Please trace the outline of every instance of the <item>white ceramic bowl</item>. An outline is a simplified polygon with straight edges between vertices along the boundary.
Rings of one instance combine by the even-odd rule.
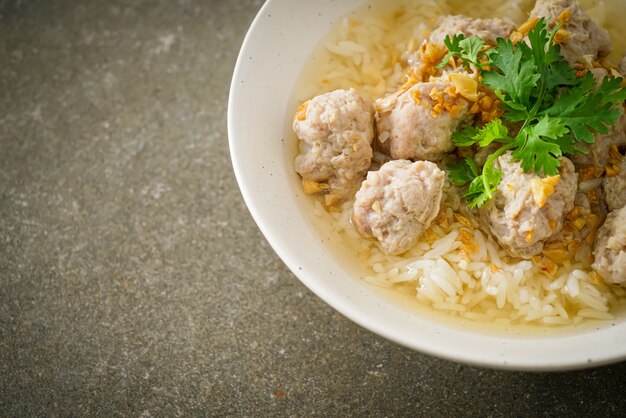
[[[626,322],[622,320],[553,332],[545,328],[524,329],[520,327],[500,328],[474,326],[461,320],[447,320],[424,309],[414,308],[366,285],[341,257],[337,257],[337,247],[330,246],[328,232],[320,231],[311,214],[312,201],[303,194],[292,164],[296,151],[296,143],[290,127],[297,101],[293,94],[294,86],[315,47],[338,19],[366,2],[362,0],[322,1],[269,0],[262,8],[251,26],[243,44],[233,76],[228,107],[228,130],[231,155],[236,177],[249,210],[268,241],[289,268],[306,286],[338,311],[363,327],[405,346],[436,356],[466,363],[498,368],[525,370],[561,370],[587,367],[626,359]]]

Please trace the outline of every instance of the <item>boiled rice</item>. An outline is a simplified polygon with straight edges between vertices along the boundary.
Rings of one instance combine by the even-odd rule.
[[[330,220],[343,240],[365,257],[370,272],[362,279],[368,283],[385,288],[412,287],[417,300],[436,309],[471,320],[507,324],[524,322],[555,326],[578,324],[587,319],[613,320],[610,307],[625,301],[626,290],[595,282],[589,273],[588,257],[592,254],[589,246],[581,245],[573,265],[559,267],[554,277],[542,272],[537,263],[511,257],[488,235],[476,228],[478,222],[462,210],[460,203],[452,192],[445,197],[445,213],[448,225],[432,225],[430,229],[437,237],[432,243],[420,242],[401,258],[384,255],[373,241],[362,238],[351,223],[352,202],[346,202],[341,211],[329,213],[316,201],[315,215]],[[324,53],[328,64],[317,69],[322,78],[314,81],[314,89],[317,94],[337,89],[354,87],[371,100],[395,92],[403,81],[404,65],[402,59],[405,50],[415,50],[437,23],[438,18],[454,10],[477,17],[498,16],[510,18],[519,24],[525,20],[535,0],[522,0],[469,2],[465,0],[423,0],[415,2],[396,2],[401,11],[374,16],[366,12],[342,19],[324,43]],[[626,15],[626,8],[613,19],[607,15],[603,1],[589,11],[601,23],[605,23],[616,41],[616,48],[624,49],[626,36],[619,20]],[[463,251],[464,244],[461,240],[461,231],[470,231],[474,251]],[[600,186],[601,178],[580,183],[581,190],[592,190]],[[388,131],[378,134],[381,142],[388,140]],[[461,214],[474,224],[458,221]],[[583,0],[583,6],[592,2]]]

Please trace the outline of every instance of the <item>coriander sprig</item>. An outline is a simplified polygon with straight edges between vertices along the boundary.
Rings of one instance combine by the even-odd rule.
[[[553,41],[559,25],[549,30],[548,22],[542,18],[528,34],[529,45],[523,42],[513,44],[510,40],[498,39],[496,47],[484,50],[484,41],[474,37],[466,38],[461,35],[446,38],[445,43],[450,51],[440,65],[445,66],[452,57],[458,57],[465,66],[474,65],[481,73],[484,85],[495,93],[502,103],[503,114],[502,119],[520,127],[516,130],[507,127],[500,118],[493,120],[481,128],[467,127],[453,134],[452,140],[456,146],[463,147],[474,146],[485,147],[495,142],[503,144],[489,156],[481,169],[465,160],[461,163],[448,167],[451,179],[457,185],[470,184],[465,195],[469,207],[480,207],[491,199],[502,177],[502,172],[493,165],[499,156],[510,150],[515,161],[519,161],[525,172],[543,173],[546,177],[557,174],[560,163],[558,158],[567,153],[586,153],[575,145],[580,142],[594,143],[596,133],[606,134],[623,112],[621,106],[626,98],[626,90],[621,87],[622,78],[605,78],[598,86],[594,78],[589,72],[578,78],[574,69],[560,54],[560,46]]]
[[[489,62],[481,62],[480,58],[486,56],[483,52],[485,42],[481,39],[477,37],[471,37],[467,38],[462,34],[456,34],[451,38],[447,35],[443,42],[449,51],[440,64],[437,65],[436,68],[444,68],[454,56],[459,57],[462,61],[464,66],[469,67],[469,63],[480,69]]]

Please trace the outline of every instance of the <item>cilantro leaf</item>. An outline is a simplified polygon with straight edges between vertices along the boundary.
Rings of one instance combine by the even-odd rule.
[[[473,64],[479,67],[482,65],[479,60],[479,55],[484,48],[485,42],[481,39],[477,37],[471,37],[463,39],[459,42],[459,46],[462,51],[460,57],[464,62],[468,62]]]
[[[533,29],[528,32],[528,38],[531,52],[535,63],[540,71],[542,71],[554,63],[563,60],[563,59],[559,52],[560,47],[552,42],[556,34],[560,27],[557,25],[550,31],[548,31],[548,25],[545,18],[541,18],[536,24]]]
[[[514,146],[511,142],[499,148],[488,157],[482,169],[481,175],[476,177],[470,184],[464,196],[468,203],[468,207],[474,208],[483,206],[486,202],[492,198],[504,174],[498,169],[494,165],[498,157]]]
[[[558,168],[560,164],[558,157],[562,156],[562,150],[560,145],[555,141],[569,133],[561,120],[555,118],[552,119],[546,116],[540,119],[537,124],[532,125],[528,125],[520,131],[513,144],[516,148],[512,153],[514,160],[520,161],[521,167],[527,172],[543,173],[549,176],[558,174]]]
[[[619,105],[626,99],[626,90],[621,88],[621,78],[605,78],[597,88],[595,78],[588,72],[581,80],[579,85],[568,90],[564,90],[551,107],[539,114],[559,119],[572,133],[576,141],[591,143],[595,142],[595,133],[605,134],[609,132],[609,127],[615,124],[615,120],[620,117],[622,112]]]
[[[448,49],[448,53],[436,67],[440,69],[445,67],[449,62],[451,58],[455,56],[461,59],[464,66],[469,67],[470,63],[481,69],[484,64],[480,62],[481,57],[484,56],[483,50],[485,43],[483,40],[477,37],[471,37],[467,38],[462,34],[457,34],[451,38],[447,34],[444,40],[444,43]]]
[[[505,110],[526,110],[531,108],[530,101],[531,94],[541,76],[537,71],[537,67],[534,62],[530,49],[524,44],[519,44],[515,47],[510,40],[498,39],[498,45],[489,55],[492,60],[494,67],[491,71],[483,73],[484,82],[490,89],[495,90],[505,106]]]
[[[449,165],[446,167],[448,172],[448,176],[451,182],[458,186],[463,186],[478,176],[478,169],[474,160],[466,157],[466,158],[458,163]]]
[[[445,66],[449,63],[450,59],[457,55],[461,55],[460,41],[466,38],[462,34],[456,34],[451,38],[447,34],[444,40],[444,43],[447,48],[449,52],[446,54],[442,60],[442,62],[435,67],[439,69],[446,67]]]
[[[468,147],[477,144],[481,147],[486,147],[495,141],[500,142],[511,142],[512,140],[508,134],[508,128],[503,125],[501,119],[494,119],[479,129],[471,126],[467,126],[452,134],[452,142],[458,147]]]
[[[576,76],[576,72],[564,58],[557,54],[560,59],[550,63],[544,76],[545,82],[545,87],[548,92],[552,92],[555,89],[559,89],[566,86],[574,86],[580,83],[580,79]]]
[[[479,131],[478,136],[478,143],[480,147],[486,147],[495,141],[500,142],[509,142],[513,140],[510,138],[508,132],[508,128],[504,126],[501,119],[494,119],[488,123]]]
[[[473,180],[464,196],[468,202],[468,207],[473,208],[483,206],[486,202],[492,198],[503,176],[502,172],[493,166],[493,164],[488,165],[486,164],[481,175],[477,177]]]
[[[469,208],[474,208],[483,206],[489,199],[485,192],[485,188],[482,175],[475,178],[471,183],[467,191],[463,196],[467,200]]]
[[[475,144],[478,141],[474,138],[478,135],[479,130],[472,126],[466,126],[461,129],[453,133],[451,139],[454,145],[458,147],[469,147]]]

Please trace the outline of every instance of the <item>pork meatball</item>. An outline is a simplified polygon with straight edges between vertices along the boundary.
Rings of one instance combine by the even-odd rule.
[[[534,8],[529,16],[547,18],[551,22],[561,24],[562,31],[561,54],[571,65],[581,61],[583,56],[590,56],[592,60],[604,57],[611,53],[612,45],[608,31],[596,24],[581,8],[575,0],[537,0]]]
[[[369,172],[359,191],[357,192],[353,210],[353,221],[356,228],[362,235],[376,238],[382,251],[387,254],[396,255],[405,252],[417,243],[421,235],[430,225],[439,212],[445,176],[444,172],[438,168],[436,164],[426,161],[413,162],[405,160],[395,160],[384,164],[380,170]]]
[[[407,90],[377,101],[376,106],[377,110],[376,117],[378,138],[388,150],[393,159],[405,159],[438,161],[443,154],[452,151],[455,147],[451,140],[452,133],[464,122],[468,119],[471,102],[456,92],[453,82],[446,80],[447,76],[435,81],[415,84]],[[475,81],[474,75],[463,74],[456,75]]]
[[[610,212],[603,225],[599,230],[595,244],[594,253],[595,260],[592,267],[607,283],[626,285],[626,207]]]
[[[577,175],[570,160],[564,157],[560,158],[559,175],[548,177],[532,173],[525,173],[519,162],[513,161],[511,153],[508,152],[499,157],[495,165],[504,173],[493,199],[480,209],[481,221],[503,247],[508,249],[512,255],[525,258],[529,258],[542,252],[545,243],[562,228],[565,215],[573,209],[577,186]]]
[[[461,15],[452,15],[444,17],[440,24],[429,36],[429,42],[444,45],[445,36],[451,37],[457,34],[461,34],[467,37],[477,37],[491,45],[497,45],[497,38],[502,38],[507,39],[515,28],[514,24],[510,21],[504,20],[500,18],[492,18],[486,19],[472,18]]]
[[[365,176],[373,155],[371,144],[374,134],[374,105],[357,93],[353,88],[349,90],[338,90],[317,96],[300,106],[293,121],[293,129],[300,140],[300,151],[295,160],[295,170],[306,180],[328,184],[328,196],[334,196],[339,200],[351,198]]]
[[[621,164],[619,173],[615,176],[605,177],[602,184],[604,195],[609,211],[620,209],[626,205],[626,159],[624,159]]]
[[[423,43],[421,53],[423,54],[426,43],[432,45],[438,50],[448,52],[444,42],[446,36],[453,37],[454,35],[461,34],[467,37],[477,36],[488,44],[495,45],[498,38],[508,38],[515,28],[514,24],[510,21],[499,18],[482,19],[469,17],[461,15],[450,15],[444,17],[439,25]],[[420,66],[423,56],[418,52],[408,57],[408,61],[411,66]]]

